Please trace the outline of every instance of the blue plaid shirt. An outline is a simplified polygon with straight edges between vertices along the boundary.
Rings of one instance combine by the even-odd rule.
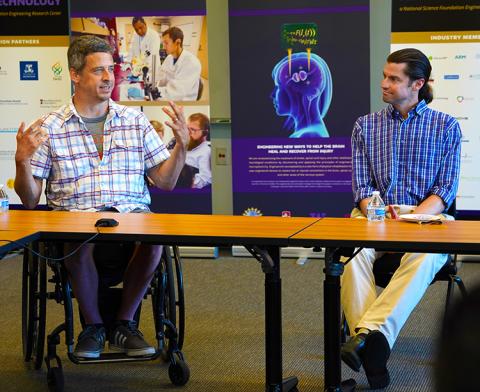
[[[452,116],[430,109],[423,100],[408,114],[406,120],[390,105],[381,111],[360,117],[355,123],[352,136],[353,193],[356,206],[363,199],[371,196],[374,190],[380,191],[381,196],[386,205],[397,204],[418,205],[430,195],[440,196],[447,209],[456,196],[459,180],[461,137],[461,131],[458,123]]]
[[[36,151],[31,160],[32,172],[33,176],[47,180],[46,193],[48,206],[55,210],[98,210],[113,207],[120,212],[129,212],[136,209],[149,210],[150,196],[145,179],[146,172],[169,158],[170,154],[144,114],[132,108],[119,105],[110,99],[108,115],[104,127],[103,154],[100,159],[94,140],[72,102],[45,116],[42,128],[49,134],[49,139]]]

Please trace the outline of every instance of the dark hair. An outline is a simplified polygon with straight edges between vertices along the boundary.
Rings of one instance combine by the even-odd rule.
[[[162,35],[162,37],[166,35],[168,35],[174,42],[178,39],[180,39],[180,46],[183,46],[183,42],[184,36],[183,32],[180,28],[173,26],[175,27],[171,27],[163,32]]]
[[[191,114],[188,118],[189,121],[198,121],[201,128],[203,132],[203,136],[207,136],[210,131],[210,121],[208,117],[205,114],[201,113],[193,113],[195,114]]]
[[[419,92],[419,101],[424,100],[429,104],[433,99],[433,93],[429,81],[432,67],[428,58],[419,50],[412,48],[408,48],[393,52],[387,57],[387,62],[392,63],[406,63],[406,67],[405,72],[412,82],[419,79],[424,79],[425,81]]]
[[[142,22],[143,24],[147,24],[146,23],[143,17],[133,17],[132,22],[132,26],[136,24],[138,22]]]
[[[92,35],[84,35],[75,39],[70,45],[68,49],[67,55],[68,61],[68,66],[78,72],[82,70],[85,65],[85,59],[87,55],[100,52],[103,53],[110,53],[113,57],[113,50],[111,46],[104,40],[96,36]]]
[[[478,389],[478,365],[480,361],[480,342],[478,338],[478,326],[480,322],[480,286],[477,285],[473,290],[469,291],[468,296],[455,304],[454,308],[450,310],[446,319],[437,349],[437,359],[435,365],[435,378],[436,390],[440,392],[455,391],[470,391]]]

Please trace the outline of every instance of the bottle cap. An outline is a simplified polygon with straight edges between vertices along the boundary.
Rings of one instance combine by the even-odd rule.
[[[374,191],[373,190],[372,195],[377,195],[381,193],[378,191]]]

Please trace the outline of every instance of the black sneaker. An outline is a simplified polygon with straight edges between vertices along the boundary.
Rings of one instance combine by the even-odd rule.
[[[110,334],[109,345],[110,350],[118,352],[124,352],[128,356],[138,356],[151,355],[156,352],[155,348],[151,346],[145,341],[141,332],[137,329],[135,321],[123,321],[117,323]]]
[[[83,331],[79,335],[77,340],[77,344],[74,351],[74,356],[81,358],[98,358],[104,349],[106,336],[105,327],[98,327],[94,325],[87,325]]]

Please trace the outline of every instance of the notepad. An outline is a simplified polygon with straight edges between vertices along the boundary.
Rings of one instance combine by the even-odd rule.
[[[403,214],[399,216],[399,219],[406,221],[411,222],[422,224],[429,223],[436,223],[440,224],[441,222],[441,217],[436,215],[424,214]]]

